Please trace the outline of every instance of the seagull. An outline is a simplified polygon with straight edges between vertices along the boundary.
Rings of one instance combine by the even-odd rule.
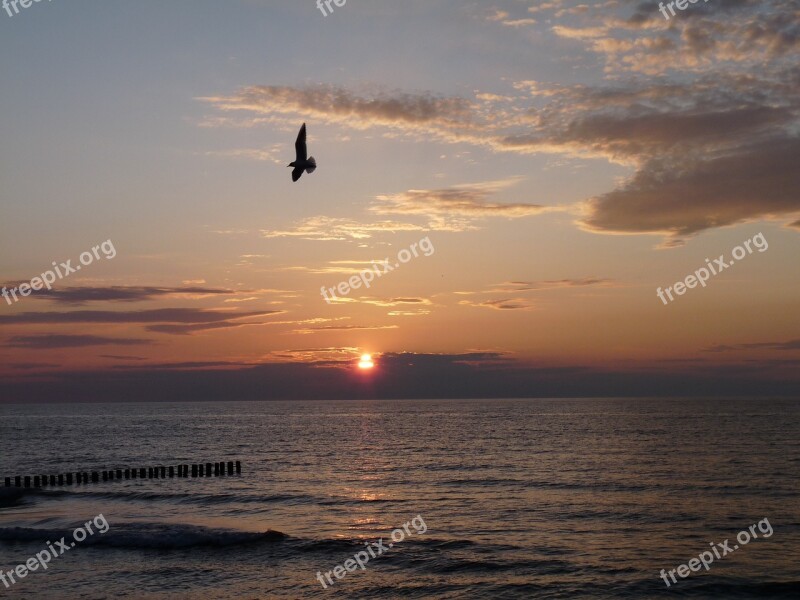
[[[303,123],[295,143],[296,153],[296,160],[286,166],[293,167],[292,176],[293,182],[297,182],[304,172],[313,173],[317,166],[314,157],[308,157],[306,141],[306,124]]]

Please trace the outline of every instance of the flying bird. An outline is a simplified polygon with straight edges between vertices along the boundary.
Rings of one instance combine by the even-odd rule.
[[[293,167],[292,176],[293,182],[297,182],[304,172],[313,173],[317,166],[314,157],[308,157],[306,141],[306,124],[304,123],[301,128],[295,143],[296,155],[296,160],[288,165],[288,167]]]

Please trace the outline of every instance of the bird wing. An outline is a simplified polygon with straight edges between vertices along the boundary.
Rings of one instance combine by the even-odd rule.
[[[305,162],[307,158],[306,131],[306,124],[304,123],[301,128],[298,135],[295,145],[296,151],[296,161],[301,162]]]
[[[293,182],[297,182],[300,178],[302,175],[304,171],[304,169],[299,167],[295,167],[292,172],[292,178]]]

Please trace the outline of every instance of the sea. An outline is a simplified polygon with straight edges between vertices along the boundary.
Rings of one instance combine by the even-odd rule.
[[[627,398],[623,399],[565,399],[230,402],[204,403],[0,404],[0,572],[15,582],[0,586],[0,599],[262,599],[281,598],[525,599],[674,598],[721,599],[800,598],[800,400],[763,398],[669,399]],[[241,473],[219,477],[130,479],[30,490],[3,487],[5,477],[228,461],[241,461]],[[52,549],[55,554],[48,562],[34,557]],[[705,552],[709,568],[695,560]]]

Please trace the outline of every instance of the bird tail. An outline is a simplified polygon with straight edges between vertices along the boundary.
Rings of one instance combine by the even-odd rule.
[[[316,170],[317,164],[316,166],[316,161],[312,155],[311,157],[309,157],[307,161],[310,166],[307,167],[306,170],[309,174],[314,172]]]

